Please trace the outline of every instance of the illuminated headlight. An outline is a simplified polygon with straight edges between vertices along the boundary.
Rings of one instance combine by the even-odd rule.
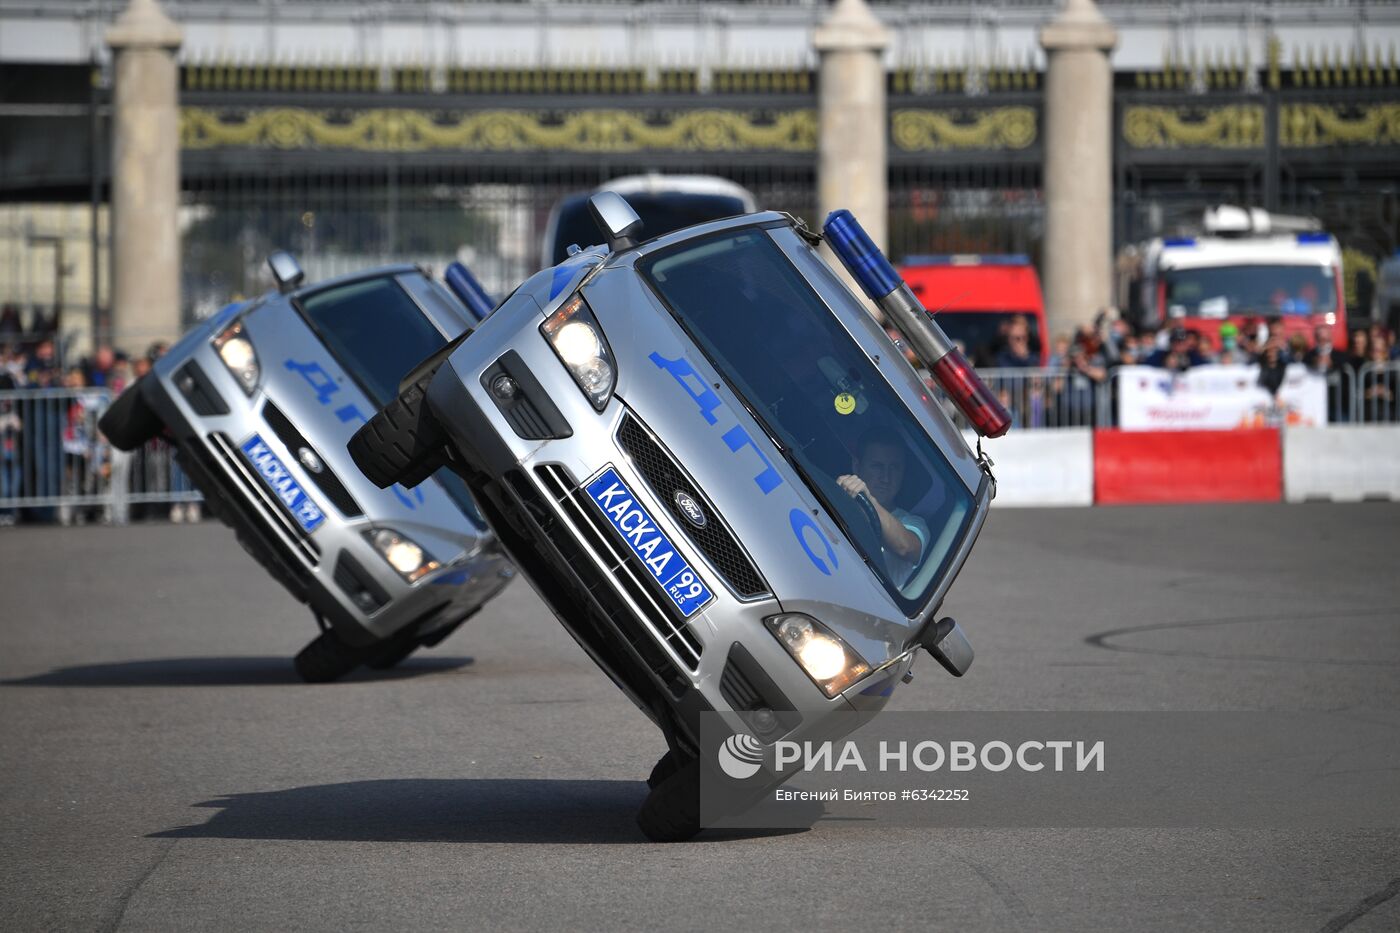
[[[365,533],[367,538],[388,564],[408,582],[413,583],[440,567],[438,562],[429,557],[420,546],[404,536],[387,529],[379,529]]]
[[[796,661],[828,697],[834,697],[871,671],[869,665],[837,636],[816,620],[803,615],[785,614],[766,619],[765,623]]]
[[[250,340],[244,335],[242,323],[238,322],[223,331],[214,339],[213,344],[221,359],[247,394],[251,395],[257,385],[260,375],[260,368],[256,353]]]
[[[580,296],[575,296],[564,304],[543,323],[541,332],[596,410],[603,410],[611,396],[615,381],[615,370],[609,346],[589,307]]]

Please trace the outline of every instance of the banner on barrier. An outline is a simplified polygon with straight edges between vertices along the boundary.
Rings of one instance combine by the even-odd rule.
[[[1177,374],[1156,367],[1130,366],[1117,369],[1119,427],[1126,430],[1166,430],[1215,429],[1326,425],[1327,421],[1327,388],[1325,378],[1310,372],[1300,364],[1290,364],[1276,401],[1258,383],[1258,366],[1202,366]]]

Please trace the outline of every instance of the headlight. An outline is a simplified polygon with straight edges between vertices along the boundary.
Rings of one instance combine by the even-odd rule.
[[[581,296],[575,296],[564,304],[543,323],[541,332],[596,410],[602,411],[611,397],[615,381],[615,372],[610,349],[590,309]]]
[[[367,538],[388,564],[408,582],[413,583],[437,569],[441,565],[427,555],[421,547],[406,537],[388,529],[377,529],[366,533]]]
[[[816,620],[803,615],[785,614],[766,619],[765,623],[796,661],[828,697],[834,697],[871,671],[869,665],[837,636]]]
[[[246,393],[251,395],[257,385],[260,375],[260,368],[256,353],[250,340],[244,335],[242,323],[237,322],[220,333],[213,341],[213,345],[227,368],[232,373]]]

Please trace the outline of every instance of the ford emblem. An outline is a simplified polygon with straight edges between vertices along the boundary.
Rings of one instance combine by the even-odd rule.
[[[673,498],[675,503],[689,523],[698,528],[703,528],[707,523],[706,515],[695,498],[684,491],[677,490]]]
[[[316,453],[308,447],[301,447],[297,453],[297,457],[300,463],[309,471],[316,474],[322,473],[324,468],[324,464]]]

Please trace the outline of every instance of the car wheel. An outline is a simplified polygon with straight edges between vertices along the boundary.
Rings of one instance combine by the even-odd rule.
[[[366,661],[366,651],[346,644],[329,629],[320,634],[295,656],[294,665],[297,673],[306,683],[327,683],[339,679]]]
[[[691,839],[700,831],[699,814],[699,797],[700,763],[693,759],[682,764],[652,788],[636,818],[637,824],[647,838],[655,842],[679,842]]]
[[[347,446],[352,458],[364,475],[382,489],[400,483],[411,487],[425,480],[437,467],[427,468],[435,462],[440,466],[441,451],[446,439],[443,429],[429,410],[425,393],[434,373],[429,373],[410,385],[359,428]]]
[[[98,421],[98,426],[103,435],[118,449],[124,451],[135,450],[159,435],[164,428],[163,422],[146,400],[142,392],[143,385],[150,375],[140,378],[114,400]]]
[[[402,641],[396,638],[391,640],[386,644],[366,662],[366,666],[376,670],[389,670],[396,666],[407,658],[420,646],[420,642],[415,638]]]
[[[648,786],[653,789],[668,777],[677,771],[680,766],[679,760],[673,751],[668,751],[655,764],[647,780]]]

